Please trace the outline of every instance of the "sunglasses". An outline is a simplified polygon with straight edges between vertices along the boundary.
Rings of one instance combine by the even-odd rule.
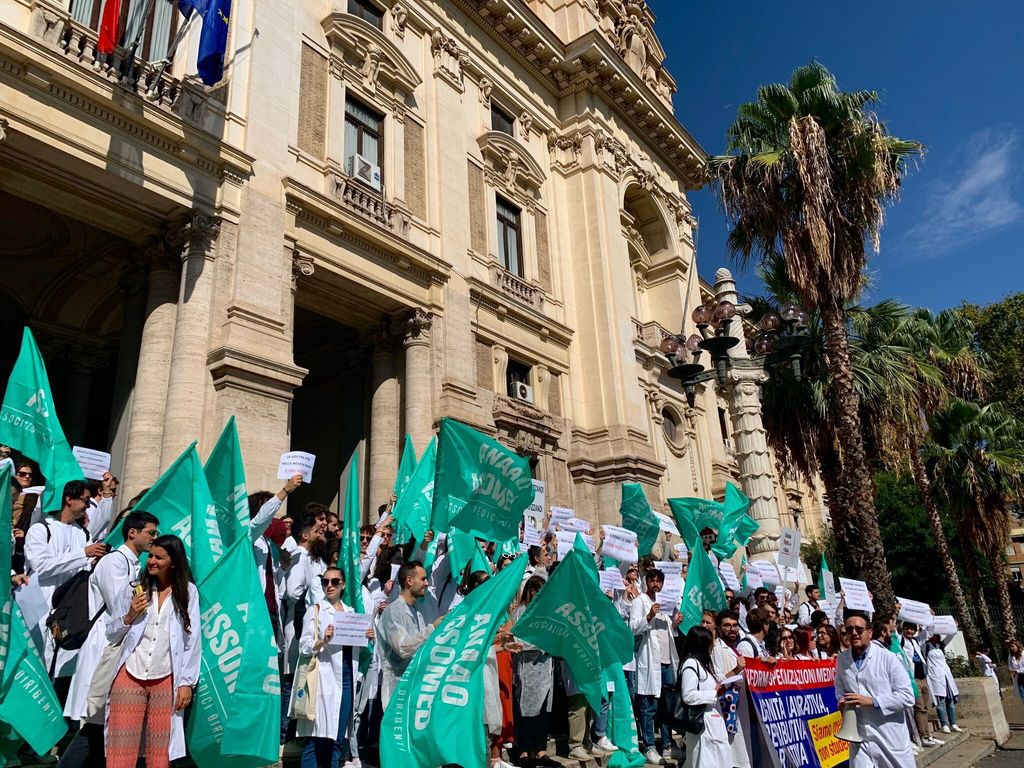
[[[786,634],[788,635],[783,635],[781,636],[781,640],[793,640],[794,636],[790,634]]]
[[[368,542],[370,541],[372,537],[368,536],[360,536],[361,543],[362,542]]]
[[[338,578],[321,578],[320,580],[323,587],[334,586],[336,587],[341,585],[344,579]]]
[[[28,472],[20,471],[15,474],[19,477],[28,478],[34,477],[33,476],[33,472]]]
[[[859,635],[867,631],[869,629],[866,627],[851,626],[847,628],[847,632],[851,634]]]

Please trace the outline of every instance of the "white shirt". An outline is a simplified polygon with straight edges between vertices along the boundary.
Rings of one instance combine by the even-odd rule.
[[[138,680],[158,680],[171,674],[171,661],[169,627],[170,612],[174,610],[172,594],[168,594],[160,606],[157,593],[155,589],[151,594],[146,627],[138,645],[126,661],[126,668],[129,674]]]

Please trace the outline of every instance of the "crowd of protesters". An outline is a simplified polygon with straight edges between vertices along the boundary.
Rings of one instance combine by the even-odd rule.
[[[797,595],[760,587],[743,596],[726,589],[727,610],[705,613],[700,624],[683,635],[679,608],[657,603],[666,575],[656,564],[678,556],[667,536],[657,544],[663,556],[620,566],[624,589],[606,593],[635,637],[634,657],[624,668],[642,753],[648,763],[740,768],[771,765],[741,674],[750,659],[807,661],[838,658],[836,686],[842,708],[853,704],[868,711],[860,721],[886,753],[872,765],[899,765],[906,755],[943,743],[928,724],[934,710],[942,733],[960,731],[956,717],[957,688],[946,659],[945,639],[895,618],[824,607],[813,584]],[[38,589],[47,602],[78,573],[92,571],[82,595],[92,627],[80,649],[57,648],[46,615],[34,617],[33,636],[53,678],[74,736],[57,749],[60,765],[133,767],[140,756],[153,768],[185,754],[183,720],[199,677],[201,641],[198,596],[180,538],[160,531],[160,521],[133,499],[118,509],[118,480],[108,473],[102,481],[71,481],[64,486],[59,511],[40,514],[33,465],[17,462],[10,492],[14,503],[12,590]],[[282,755],[295,755],[303,768],[356,768],[377,763],[382,720],[398,681],[418,649],[455,605],[512,558],[479,541],[489,567],[453,573],[446,539],[439,535],[430,571],[422,567],[434,533],[420,541],[395,542],[389,504],[379,507],[377,524],[360,528],[360,602],[375,617],[367,634],[374,652],[369,665],[360,665],[358,649],[333,642],[336,613],[347,612],[345,569],[338,567],[341,530],[337,515],[325,504],[311,503],[282,515],[282,504],[303,481],[297,474],[276,493],[260,492],[249,496],[253,553],[280,651]],[[541,531],[541,545],[524,548],[530,563],[506,624],[496,635],[486,670],[485,720],[492,768],[557,766],[550,753],[563,736],[567,756],[581,761],[616,751],[608,736],[609,704],[592,712],[563,661],[514,636],[514,624],[559,564],[554,530]],[[318,661],[315,706],[296,708],[297,673],[314,656]],[[678,702],[704,709],[702,734],[683,734],[678,719]],[[881,681],[877,690],[854,690],[843,670],[864,668]],[[1024,660],[1019,643],[1010,649],[1009,663],[1019,691],[1024,698]],[[102,539],[119,529],[125,542],[112,551]]]

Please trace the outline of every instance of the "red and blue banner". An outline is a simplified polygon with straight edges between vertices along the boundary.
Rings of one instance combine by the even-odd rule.
[[[744,673],[749,694],[765,740],[772,748],[768,750],[776,768],[794,768],[808,766],[815,768],[833,768],[848,765],[848,743],[835,737],[838,727],[838,706],[834,684],[836,665],[835,659],[818,661],[780,661],[773,665],[757,659],[747,659]]]

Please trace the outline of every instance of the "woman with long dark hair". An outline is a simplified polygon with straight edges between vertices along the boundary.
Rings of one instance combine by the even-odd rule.
[[[812,660],[816,658],[813,652],[814,638],[814,634],[810,627],[806,626],[798,626],[792,630],[783,629],[783,632],[790,631],[792,632],[794,639],[793,657],[797,660]]]
[[[553,657],[533,644],[522,641],[522,650],[514,656],[514,702],[515,742],[520,752],[519,766],[541,768],[557,768],[558,764],[547,755],[548,727],[553,701]],[[544,576],[532,575],[523,585],[520,603],[513,612],[512,619],[517,622],[545,583]]]
[[[703,711],[703,729],[700,734],[686,733],[686,765],[704,768],[731,768],[732,761],[726,726],[718,705],[720,696],[725,692],[725,687],[719,679],[712,657],[714,638],[711,632],[703,626],[694,626],[687,635],[684,650],[684,660],[680,668],[681,694],[683,702],[690,707],[701,707]]]
[[[834,626],[827,624],[823,624],[818,627],[817,632],[817,649],[816,651],[818,659],[827,659],[836,657],[842,650],[839,631]]]
[[[174,535],[163,535],[153,540],[144,574],[126,592],[105,623],[108,645],[120,648],[119,665],[109,696],[106,717],[107,743],[106,747],[107,765],[113,768],[134,768],[139,754],[141,738],[145,735],[145,761],[148,768],[164,768],[172,760],[185,756],[183,721],[184,709],[191,703],[200,668],[201,642],[199,598],[181,540]]]

